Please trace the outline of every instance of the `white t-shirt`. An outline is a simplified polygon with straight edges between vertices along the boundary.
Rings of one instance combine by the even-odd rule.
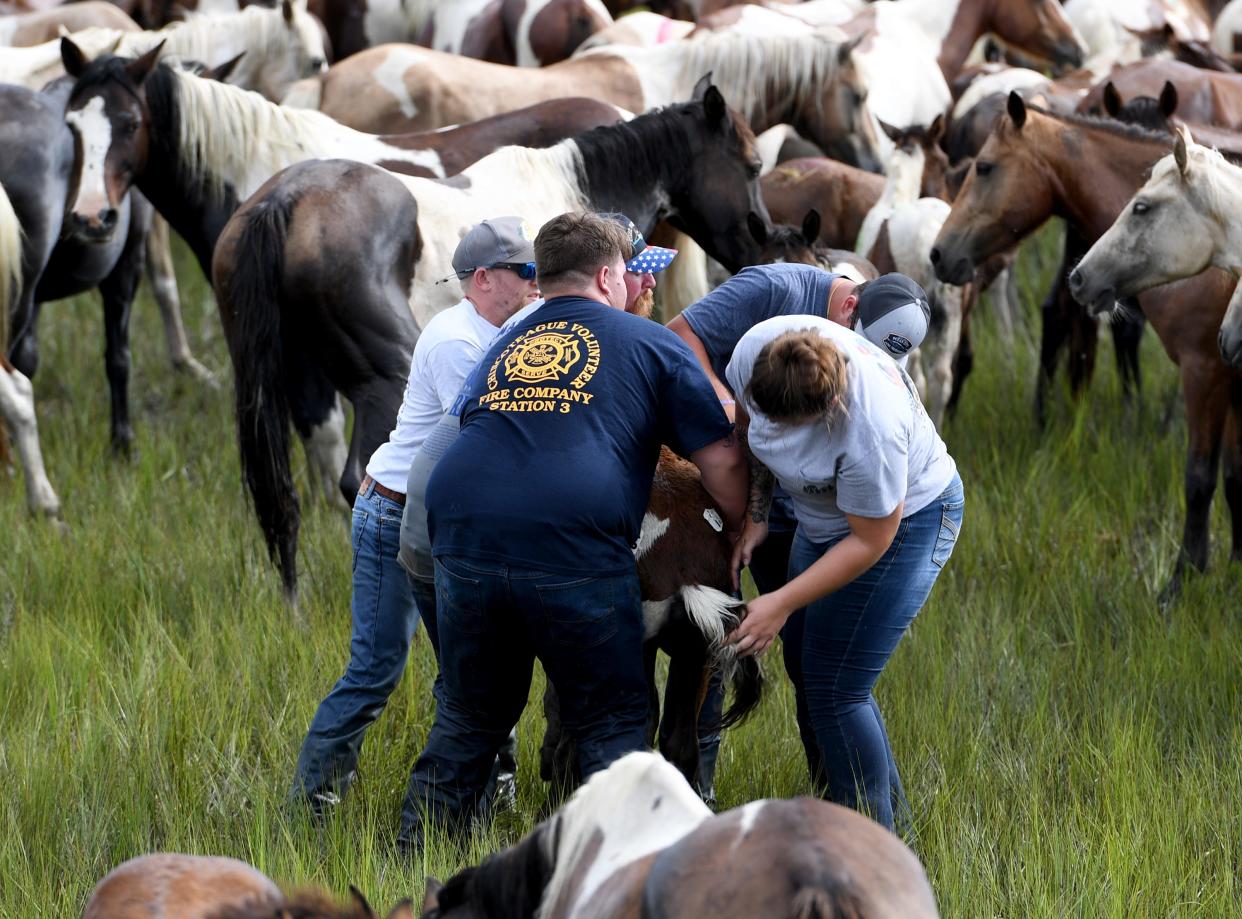
[[[886,518],[904,498],[903,519],[928,506],[951,482],[957,468],[925,410],[909,377],[889,356],[860,335],[826,319],[812,316],[783,316],[758,323],[740,339],[726,370],[727,381],[750,415],[749,443],[753,454],[771,470],[784,489],[791,495],[799,525],[813,542],[822,542],[849,532],[845,513],[872,518]],[[848,359],[844,412],[833,414],[830,427],[822,421],[803,425],[778,424],[760,413],[746,394],[756,358],[764,346],[786,332],[811,328],[842,350]]]
[[[409,375],[396,425],[387,442],[379,447],[372,456],[365,471],[384,487],[404,493],[410,466],[419,446],[457,397],[466,379],[500,332],[499,328],[480,315],[469,300],[463,299],[456,305],[437,314],[420,334],[413,353]]]

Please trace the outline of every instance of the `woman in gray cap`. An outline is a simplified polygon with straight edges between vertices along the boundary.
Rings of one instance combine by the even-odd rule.
[[[957,467],[924,409],[910,378],[891,361],[892,353],[828,318],[792,315],[764,320],[742,336],[725,371],[753,454],[751,508],[735,553],[735,564],[745,564],[766,535],[772,480],[778,481],[791,498],[797,526],[790,554],[787,583],[750,601],[746,618],[730,637],[740,654],[761,653],[780,633],[788,669],[795,687],[800,727],[812,775],[830,800],[865,811],[888,828],[907,823],[908,809],[883,721],[871,690],[904,633],[928,597],[958,538],[965,504]],[[912,302],[907,284],[879,279],[885,308],[873,320],[898,349],[908,350],[899,317]]]

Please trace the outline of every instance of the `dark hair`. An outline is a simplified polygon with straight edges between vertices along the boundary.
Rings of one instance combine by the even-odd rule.
[[[820,415],[839,405],[847,387],[847,359],[836,346],[813,329],[788,331],[765,345],[756,358],[746,394],[761,412],[776,421],[797,421]]]
[[[862,294],[874,279],[868,279],[861,282],[857,283],[850,293],[857,298],[861,298]]]
[[[613,221],[591,213],[565,213],[544,224],[533,243],[540,288],[549,282],[554,286],[571,281],[589,281],[601,267],[608,265],[618,258],[625,262],[631,250],[630,232]]]

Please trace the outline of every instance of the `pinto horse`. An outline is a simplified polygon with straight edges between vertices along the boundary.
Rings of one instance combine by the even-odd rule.
[[[651,47],[620,46],[595,49],[567,61],[535,70],[500,66],[408,46],[382,46],[368,50],[334,66],[324,75],[314,107],[354,128],[378,133],[430,129],[475,120],[572,92],[614,103],[632,113],[689,99],[698,81],[707,73],[756,132],[787,122],[832,156],[877,172],[881,162],[876,129],[865,100],[865,89],[850,59],[853,46],[822,35],[768,37],[721,34]]]
[[[461,233],[491,213],[516,213],[538,225],[561,212],[586,208],[627,213],[647,232],[661,219],[669,220],[733,270],[754,262],[758,249],[744,229],[751,210],[766,218],[755,180],[758,169],[753,134],[710,85],[698,101],[670,107],[615,126],[599,128],[543,151],[507,147],[473,165],[448,184],[363,171],[343,164],[303,165],[274,178],[239,210],[216,247],[213,278],[237,373],[238,417],[243,463],[263,528],[291,593],[295,583],[297,504],[288,466],[287,425],[306,410],[299,382],[325,378],[355,405],[355,425],[341,493],[356,492],[362,464],[387,436],[400,403],[408,361],[418,327],[440,309],[461,299],[456,283],[440,283]],[[335,215],[326,231],[333,242],[310,242],[323,217],[321,207]],[[278,352],[297,354],[301,369],[281,365]],[[286,337],[301,343],[295,350],[275,344]],[[327,261],[318,256],[326,246],[338,256]],[[346,185],[339,192],[324,184],[337,179]],[[273,386],[285,395],[280,401],[269,398]],[[367,229],[373,221],[391,232]]]
[[[98,883],[83,912],[83,919],[291,919],[376,919],[376,915],[362,894],[351,886],[351,901],[348,906],[339,906],[319,891],[306,891],[286,897],[270,879],[249,864],[229,857],[155,853],[134,858],[113,869]],[[401,902],[388,915],[388,919],[413,919],[409,900]]]
[[[897,916],[924,919],[938,915],[934,896],[920,862],[899,839],[859,813],[818,799],[760,800],[714,816],[676,769],[654,753],[631,753],[590,778],[557,813],[531,831],[521,842],[450,878],[444,885],[428,879],[422,919],[665,919],[694,916],[740,919],[758,916]]]
[[[117,6],[102,0],[87,0],[50,9],[0,18],[0,46],[30,46],[59,39],[61,27],[72,32],[94,27],[106,28],[121,31],[140,31],[139,25]]]
[[[939,278],[954,284],[968,280],[975,266],[989,256],[1008,249],[1057,213],[1090,245],[1113,223],[1148,171],[1168,150],[1169,136],[1117,122],[1078,116],[1057,116],[1029,106],[1016,93],[1010,96],[1007,112],[976,159],[930,254]],[[1202,571],[1208,563],[1210,508],[1223,451],[1226,500],[1233,520],[1233,559],[1242,559],[1242,407],[1238,373],[1224,364],[1216,340],[1235,282],[1223,271],[1210,270],[1189,280],[1154,288],[1138,296],[1140,307],[1181,373],[1189,436],[1185,484],[1187,509],[1181,549],[1173,575],[1161,598],[1169,601],[1178,594],[1187,563]],[[1042,349],[1045,355],[1059,344],[1045,339]]]

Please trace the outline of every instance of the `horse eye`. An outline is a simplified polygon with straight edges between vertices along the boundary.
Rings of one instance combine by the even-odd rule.
[[[987,176],[993,171],[993,164],[989,162],[981,162],[977,161],[975,164],[976,173],[980,176]]]
[[[1148,213],[1150,209],[1150,207],[1148,203],[1144,201],[1136,201],[1133,207],[1133,213],[1137,215],[1144,215]]]
[[[757,164],[752,163],[747,165],[747,174],[751,179],[755,179],[759,178],[761,171],[761,166]]]

